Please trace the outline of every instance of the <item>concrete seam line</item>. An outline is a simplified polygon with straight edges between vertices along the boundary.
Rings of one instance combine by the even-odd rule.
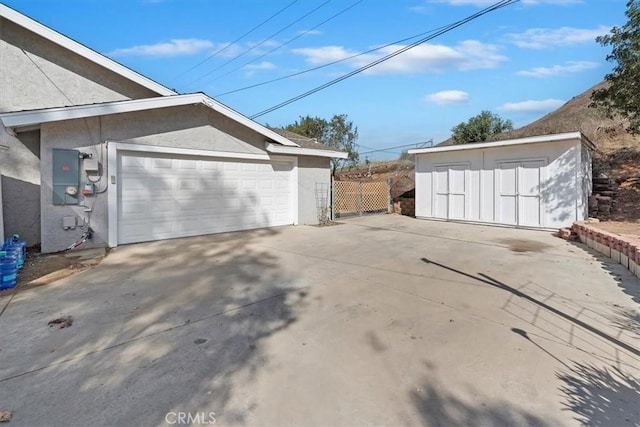
[[[4,382],[30,374],[45,370],[49,368],[57,366],[103,352],[127,345],[135,342],[144,340],[164,333],[179,329],[216,317],[236,311],[240,311],[248,307],[276,298],[287,295],[291,293],[310,288],[309,285],[304,287],[296,288],[255,301],[236,307],[209,315],[202,317],[198,319],[174,326],[169,327],[164,329],[147,335],[136,337],[102,348],[94,350],[63,360],[3,378],[0,378],[0,383]]]

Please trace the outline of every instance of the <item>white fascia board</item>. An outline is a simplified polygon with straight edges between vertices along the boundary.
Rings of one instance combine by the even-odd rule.
[[[313,149],[298,147],[289,147],[266,143],[266,151],[276,154],[282,154],[299,155],[334,158],[347,159],[348,157],[348,153],[344,152],[329,150],[323,150]]]
[[[538,143],[542,143],[564,141],[575,139],[583,141],[585,138],[581,132],[569,132],[567,133],[562,133],[515,139],[490,142],[460,144],[441,147],[436,147],[408,150],[408,154],[422,154],[465,150],[489,148]]]
[[[115,145],[116,149],[119,151],[132,151],[150,153],[156,153],[207,157],[226,158],[241,159],[258,160],[270,160],[269,154],[236,152],[218,151],[198,149],[169,147],[139,144],[127,143],[108,141],[109,146]]]
[[[124,66],[89,48],[26,16],[0,3],[0,17],[4,18],[48,40],[53,43],[73,52],[125,78],[161,95],[176,95],[174,91]]]
[[[177,95],[177,96],[150,98],[86,105],[60,107],[5,113],[0,114],[0,119],[6,128],[22,128],[52,122],[77,119],[146,110],[150,109],[184,105],[191,103],[196,104],[200,102],[200,96],[188,95]]]
[[[62,107],[4,113],[0,113],[0,119],[6,128],[17,130],[30,126],[57,121],[77,119],[107,115],[194,104],[202,104],[280,144],[292,147],[299,147],[299,145],[259,124],[201,93],[192,94],[168,96],[86,105]]]

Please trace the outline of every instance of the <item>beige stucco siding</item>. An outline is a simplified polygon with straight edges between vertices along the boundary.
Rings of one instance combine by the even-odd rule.
[[[329,158],[323,157],[299,157],[298,162],[298,218],[299,224],[305,224],[314,225],[319,223],[317,204],[316,188],[318,188],[317,184],[323,184],[328,189],[331,181],[330,162]]]
[[[80,56],[38,36],[10,21],[0,18],[0,112],[86,104],[159,96],[158,94]]]

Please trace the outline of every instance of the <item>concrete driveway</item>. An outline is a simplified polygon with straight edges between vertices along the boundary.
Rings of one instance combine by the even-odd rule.
[[[355,218],[330,227],[288,227],[117,247],[99,266],[47,286],[17,293],[0,318],[0,407],[14,411],[11,425],[179,425],[181,421],[199,424],[280,426],[439,425],[640,425],[640,284],[626,270],[545,232],[424,221],[398,216]],[[71,328],[47,327],[48,320],[68,314],[75,318]],[[10,295],[0,296],[0,311],[9,301]]]

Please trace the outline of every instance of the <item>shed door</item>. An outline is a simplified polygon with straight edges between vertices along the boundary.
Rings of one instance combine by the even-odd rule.
[[[293,224],[292,187],[292,162],[274,161],[270,162],[134,152],[120,152],[118,158],[118,244],[166,239],[289,224]]]
[[[465,175],[469,164],[437,165],[434,170],[434,181],[435,189],[434,193],[435,217],[445,219],[465,219],[467,205],[466,207],[467,188]]]
[[[496,171],[497,179],[496,204],[497,222],[502,224],[538,227],[544,225],[542,220],[540,191],[541,187],[541,171],[546,162],[542,160],[529,160],[525,161],[511,161],[499,163]]]

